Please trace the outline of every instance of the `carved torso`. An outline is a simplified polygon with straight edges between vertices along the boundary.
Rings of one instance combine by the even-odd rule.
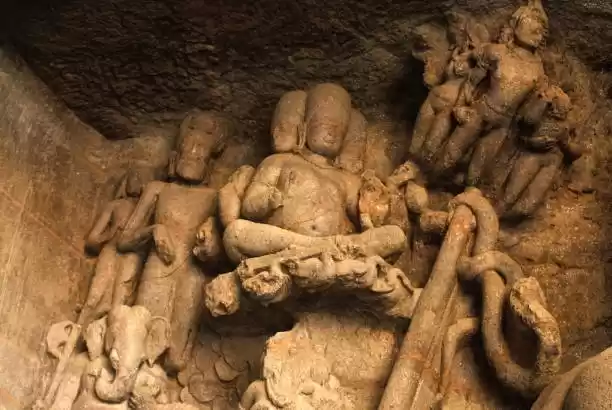
[[[349,196],[356,198],[356,191],[359,187],[360,181],[358,177],[332,167],[320,167],[310,162],[298,155],[288,154],[280,154],[269,157],[260,167],[280,167],[280,173],[275,187],[282,193],[282,206],[273,211],[264,222],[298,233],[310,236],[326,236],[354,232],[355,228],[347,213],[347,200],[351,200]]]
[[[125,198],[121,199],[117,199],[108,205],[113,207],[111,223],[113,224],[113,228],[117,228],[118,232],[121,232],[126,225],[135,207],[137,202],[137,198]],[[120,235],[115,235],[108,243],[116,243]]]
[[[197,186],[181,185],[174,183],[166,183],[160,193],[157,201],[155,213],[155,223],[162,224],[167,227],[172,236],[175,241],[175,245],[182,247],[185,246],[188,252],[193,245],[195,238],[195,233],[200,224],[215,211],[216,203],[216,191],[210,188],[202,186]]]
[[[488,46],[486,51],[490,66],[490,85],[485,98],[492,108],[508,115],[512,115],[517,108],[522,103],[544,75],[543,63],[537,54],[532,54],[525,50],[505,45],[492,44]]]

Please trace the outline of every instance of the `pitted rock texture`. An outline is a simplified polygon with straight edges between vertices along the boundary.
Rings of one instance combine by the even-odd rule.
[[[249,134],[267,142],[267,128],[274,104],[283,92],[323,81],[336,81],[345,86],[366,114],[387,114],[414,117],[427,92],[421,82],[421,67],[410,58],[411,29],[420,24],[439,17],[454,5],[472,13],[509,15],[518,2],[509,0],[461,0],[431,1],[369,0],[360,2],[311,0],[302,1],[264,0],[255,4],[239,1],[108,0],[104,1],[36,0],[9,0],[0,7],[0,24],[37,74],[82,118],[111,139],[144,134],[150,127],[174,123],[193,106],[225,110],[239,119]],[[562,37],[570,48],[597,70],[610,68],[612,52],[612,9],[606,0],[590,1],[557,0],[545,5],[551,17],[553,41]]]

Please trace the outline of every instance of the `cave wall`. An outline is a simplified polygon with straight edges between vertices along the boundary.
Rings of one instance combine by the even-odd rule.
[[[84,254],[84,238],[101,206],[112,194],[117,177],[132,162],[154,165],[167,162],[166,139],[150,136],[139,141],[110,142],[80,120],[50,93],[47,88],[11,50],[0,48],[0,409],[20,410],[29,405],[49,379],[53,365],[46,355],[44,339],[49,325],[59,321],[76,319],[77,308],[85,299],[93,269],[93,259]]]
[[[86,0],[8,0],[4,27],[11,40],[36,72],[80,117],[110,138],[123,138],[148,132],[151,127],[175,122],[194,106],[224,110],[238,118],[252,135],[263,139],[275,101],[285,91],[322,81],[338,81],[352,93],[358,106],[371,116],[382,114],[414,117],[426,91],[421,83],[421,68],[410,57],[411,30],[420,23],[442,17],[443,11],[455,7],[485,15],[509,15],[520,1],[516,0],[369,0],[358,2],[346,0],[324,1],[263,0],[254,4],[238,0],[183,1],[111,0],[102,1]],[[551,42],[563,41],[596,71],[609,69],[612,52],[612,8],[607,0],[594,1],[550,0],[546,5],[552,23]]]
[[[51,323],[76,317],[75,308],[85,297],[92,270],[92,264],[83,253],[84,236],[105,192],[103,171],[87,160],[84,154],[89,145],[102,138],[97,132],[86,126],[72,114],[61,110],[25,65],[5,50],[0,51],[0,409],[22,410],[33,399],[50,364],[45,356],[44,334]]]

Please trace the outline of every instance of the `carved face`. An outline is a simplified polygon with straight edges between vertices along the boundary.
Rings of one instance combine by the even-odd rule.
[[[543,42],[546,35],[546,28],[542,21],[533,15],[529,14],[525,14],[519,19],[514,32],[517,43],[532,48],[538,48]]]
[[[318,129],[313,127],[308,133],[306,137],[306,142],[309,149],[317,154],[322,155],[328,158],[333,159],[340,153],[344,138],[338,137],[338,133],[330,127],[329,128],[319,127]]]
[[[231,127],[228,121],[217,114],[212,112],[201,112],[190,114],[182,123],[174,160],[175,174],[185,180],[192,182],[201,182],[205,177],[208,167],[208,163],[212,157],[218,154],[223,150],[225,142],[231,131]]]
[[[105,401],[112,403],[118,403],[125,400],[134,387],[136,376],[141,366],[146,360],[151,365],[165,350],[168,344],[168,337],[169,325],[164,318],[151,316],[147,309],[141,306],[117,306],[112,309],[107,316],[94,322],[88,326],[85,337],[89,353],[92,361],[107,353],[114,371],[114,375],[106,374],[100,375],[96,382],[95,388],[97,396]]]
[[[454,56],[452,61],[454,74],[459,77],[463,77],[467,76],[472,68],[473,64],[470,58],[470,53],[466,52],[467,53],[462,53]]]

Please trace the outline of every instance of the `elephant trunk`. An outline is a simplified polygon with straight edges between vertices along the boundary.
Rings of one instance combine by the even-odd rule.
[[[137,371],[130,372],[128,369],[122,368],[117,371],[115,377],[111,380],[109,373],[101,374],[95,385],[95,392],[99,399],[109,403],[120,403],[128,399],[131,392],[135,384]]]

